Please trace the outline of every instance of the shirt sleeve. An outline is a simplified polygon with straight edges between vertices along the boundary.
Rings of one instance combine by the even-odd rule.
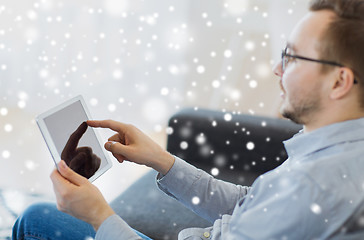
[[[282,177],[273,179],[269,178],[260,178],[253,186],[252,190],[242,206],[237,206],[231,219],[229,228],[225,235],[229,237],[223,239],[327,239],[328,236],[320,235],[332,226],[335,221],[332,217],[335,213],[332,195],[323,189],[313,180],[297,171],[292,171]]]
[[[222,215],[229,214],[231,215],[235,206],[240,199],[247,195],[250,188],[237,185],[219,180],[216,179],[202,170],[198,169],[175,156],[175,163],[166,175],[157,177],[157,184],[162,191],[176,199],[202,217],[213,223],[217,219],[221,218]]]
[[[138,235],[135,232],[125,221],[121,219],[118,215],[114,214],[106,219],[101,225],[96,233],[95,240],[105,240],[103,239],[112,240],[126,240],[124,239],[133,240],[141,240],[142,238]]]

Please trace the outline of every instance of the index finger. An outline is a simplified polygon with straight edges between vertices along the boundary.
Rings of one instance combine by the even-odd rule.
[[[87,123],[90,127],[107,128],[108,128],[114,131],[121,133],[125,132],[126,126],[126,124],[112,120],[88,120]]]
[[[88,126],[86,122],[82,122],[78,128],[72,133],[67,142],[62,152],[62,154],[68,154],[72,152],[76,149],[80,139],[86,131]]]

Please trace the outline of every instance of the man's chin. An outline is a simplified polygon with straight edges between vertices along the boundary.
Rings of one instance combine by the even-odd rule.
[[[294,111],[288,109],[287,106],[283,105],[285,104],[283,103],[280,109],[280,113],[282,117],[290,120],[294,122],[295,123],[299,123],[298,119],[296,119],[296,113],[295,115]]]
[[[288,114],[289,116],[288,111],[284,105],[283,104],[284,104],[283,102],[281,106],[280,109],[280,113],[282,117],[287,118]]]
[[[295,123],[298,124],[304,124],[301,119],[301,118],[298,117],[297,114],[296,114],[292,111],[281,111],[281,113],[282,117],[283,117],[290,120]]]

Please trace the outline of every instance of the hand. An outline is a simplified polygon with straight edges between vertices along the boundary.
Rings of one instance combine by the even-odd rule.
[[[58,164],[59,172],[55,169],[50,176],[52,181],[57,201],[57,208],[61,211],[69,214],[75,217],[91,224],[94,228],[96,232],[103,221],[115,213],[114,212],[103,197],[100,191],[85,178],[78,174],[68,167],[64,161],[62,161]]]
[[[88,120],[87,124],[92,127],[108,128],[118,133],[109,138],[107,143],[105,143],[105,149],[111,152],[118,161],[121,162],[125,160],[131,161],[135,163],[145,165],[154,169],[164,175],[170,170],[174,163],[174,157],[169,153],[163,149],[156,143],[141,131],[132,125],[125,124],[111,120],[96,121]]]
[[[61,158],[66,162],[68,166],[76,172],[85,177],[89,178],[94,175],[94,174],[99,168],[101,163],[101,159],[96,155],[95,155],[90,147],[83,147],[77,148],[79,141],[83,135],[86,131],[88,126],[86,122],[83,122],[71,135],[68,140],[61,154]]]

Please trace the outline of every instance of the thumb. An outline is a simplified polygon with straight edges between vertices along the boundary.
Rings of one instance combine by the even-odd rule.
[[[66,161],[61,160],[58,164],[58,168],[61,175],[69,181],[74,184],[78,186],[79,186],[89,181],[84,177],[80,175],[75,172],[70,168],[69,168],[65,162]]]
[[[129,151],[128,152],[128,147],[118,142],[113,141],[109,141],[105,143],[105,149],[113,153],[113,154],[124,155],[122,156],[127,156]]]

